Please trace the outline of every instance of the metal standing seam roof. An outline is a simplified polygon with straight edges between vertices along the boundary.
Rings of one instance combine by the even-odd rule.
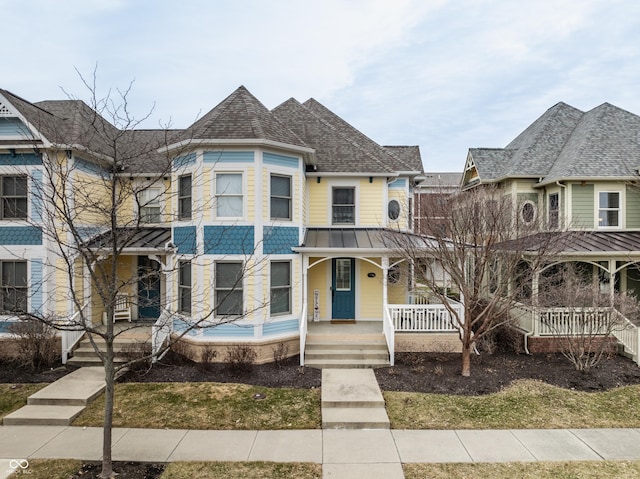
[[[414,247],[429,247],[428,239],[415,234],[382,228],[307,228],[304,242],[301,248],[315,248],[319,250],[334,249],[358,249],[381,250],[396,250],[402,245],[406,245],[407,241],[411,241]]]
[[[123,228],[117,232],[119,240],[123,242],[126,251],[128,249],[159,249],[164,250],[167,243],[171,241],[171,229],[162,227],[144,227],[142,228]],[[91,249],[103,249],[111,247],[110,236],[110,232],[105,232],[95,237],[88,241],[86,246]]]
[[[637,256],[640,252],[640,231],[570,231],[566,232],[549,232],[536,234],[524,239],[527,243],[525,250],[535,254],[543,244],[549,244],[550,237],[553,244],[553,254],[558,254],[566,256],[595,255],[600,254],[604,256],[611,255],[621,256],[626,254]],[[511,242],[507,241],[502,245],[508,249]]]

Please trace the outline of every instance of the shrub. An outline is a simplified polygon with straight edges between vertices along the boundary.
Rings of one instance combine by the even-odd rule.
[[[34,371],[39,371],[43,369],[51,367],[58,357],[56,334],[55,330],[51,327],[43,322],[32,320],[22,320],[17,322],[9,327],[9,332],[15,335],[17,355],[17,360],[23,365],[30,368]]]
[[[289,349],[289,345],[284,342],[280,342],[277,346],[272,349],[274,361],[277,367],[283,367],[285,361],[288,357]]]
[[[218,354],[218,352],[214,347],[210,345],[205,345],[207,346],[202,347],[200,351],[200,362],[206,367],[210,366],[215,360]]]
[[[257,353],[251,346],[243,345],[235,345],[228,348],[226,352],[225,361],[226,364],[229,369],[235,372],[247,372],[251,371],[257,357]]]
[[[141,371],[147,369],[151,366],[151,345],[144,342],[138,342],[134,343],[128,344],[122,348],[118,355],[127,361],[129,370],[134,371]]]

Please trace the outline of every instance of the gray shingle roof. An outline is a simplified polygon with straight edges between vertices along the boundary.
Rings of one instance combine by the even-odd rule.
[[[425,172],[424,174],[425,180],[421,183],[420,183],[419,187],[459,187],[460,185],[462,174],[461,172]]]
[[[409,167],[409,171],[423,171],[423,166],[419,146],[385,145],[384,148],[388,150],[396,157],[400,159]]]
[[[621,178],[638,175],[635,171],[640,165],[640,117],[610,104],[605,103],[585,113],[564,103],[558,103],[548,110],[503,149],[474,148],[469,150],[482,182],[489,182],[507,178],[521,177],[540,178],[541,185],[569,179]]]

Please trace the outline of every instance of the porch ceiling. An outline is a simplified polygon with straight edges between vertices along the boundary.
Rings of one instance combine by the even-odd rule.
[[[159,227],[145,227],[141,228],[123,228],[116,230],[117,236],[118,247],[123,247],[125,252],[128,250],[136,251],[145,250],[160,250],[165,251],[165,247],[171,240],[171,229]],[[104,249],[111,248],[111,232],[105,232],[91,239],[87,242],[87,246],[91,249],[99,250]]]

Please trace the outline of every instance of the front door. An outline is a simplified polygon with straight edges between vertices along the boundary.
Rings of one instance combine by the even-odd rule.
[[[157,319],[160,315],[160,265],[146,256],[138,256],[138,319]]]
[[[332,319],[355,319],[355,260],[350,258],[337,258],[332,260]]]

